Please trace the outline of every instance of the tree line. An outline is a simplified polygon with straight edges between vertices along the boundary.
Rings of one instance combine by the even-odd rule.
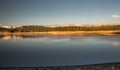
[[[100,26],[72,26],[58,27],[52,27],[38,26],[23,26],[19,28],[11,29],[4,28],[0,28],[0,32],[44,32],[57,31],[105,31],[116,30],[120,30],[120,25],[102,25]]]

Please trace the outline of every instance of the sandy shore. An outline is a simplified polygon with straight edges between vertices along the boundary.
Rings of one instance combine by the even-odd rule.
[[[17,32],[13,33],[5,32],[0,32],[0,34],[45,34],[58,35],[120,35],[120,30],[115,30],[117,31],[59,31],[45,32]]]

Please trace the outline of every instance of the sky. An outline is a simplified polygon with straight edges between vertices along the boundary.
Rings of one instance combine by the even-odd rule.
[[[0,24],[18,24],[22,25],[27,24],[41,24],[39,25],[48,24],[46,25],[51,24],[90,24],[107,23],[120,23],[120,0],[0,0]]]

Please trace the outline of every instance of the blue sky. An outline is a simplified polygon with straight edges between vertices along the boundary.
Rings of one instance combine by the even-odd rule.
[[[0,0],[0,24],[75,24],[89,24],[106,23],[120,23],[120,0]]]

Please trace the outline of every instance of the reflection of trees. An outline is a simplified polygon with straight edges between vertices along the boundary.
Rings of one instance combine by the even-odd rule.
[[[0,38],[6,40],[13,39],[22,39],[22,37],[14,35],[4,35],[4,36]]]
[[[51,37],[56,38],[52,35],[48,35],[42,34],[12,34],[2,35],[1,33],[0,38],[3,39],[21,39],[32,38],[30,39],[35,38],[53,38]]]

